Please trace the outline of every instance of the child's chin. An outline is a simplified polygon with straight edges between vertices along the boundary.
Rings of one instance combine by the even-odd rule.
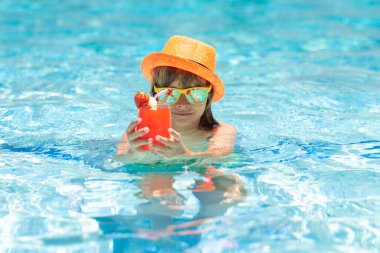
[[[189,124],[187,120],[178,120],[180,121],[176,121],[176,125],[183,126],[185,126]]]
[[[183,119],[176,119],[175,121],[175,125],[183,127],[187,127],[185,126],[191,125],[191,120]]]

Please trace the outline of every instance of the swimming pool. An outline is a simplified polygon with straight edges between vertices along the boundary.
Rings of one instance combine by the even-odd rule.
[[[371,0],[311,1],[262,0],[258,1],[140,1],[136,3],[124,1],[37,1],[33,2],[4,0],[0,5],[0,252],[289,252],[378,252],[380,242],[380,2]],[[135,118],[136,112],[132,99],[134,92],[148,86],[140,71],[140,60],[148,53],[161,50],[166,40],[173,34],[188,35],[214,45],[217,51],[217,72],[226,85],[226,97],[212,107],[217,119],[237,125],[239,133],[234,154],[225,159],[169,164],[121,166],[111,160],[116,144],[129,121]],[[157,196],[148,195],[154,185],[173,181],[176,192]],[[210,181],[208,173],[215,170],[204,165],[214,165],[217,175]]]

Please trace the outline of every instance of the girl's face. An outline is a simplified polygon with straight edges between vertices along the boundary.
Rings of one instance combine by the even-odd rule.
[[[200,119],[205,110],[206,106],[206,103],[200,104],[193,104],[189,102],[186,98],[184,94],[181,94],[181,95],[177,102],[171,105],[170,106],[171,111],[172,119],[177,125],[184,126],[196,123],[198,125]],[[169,87],[178,88],[184,88],[178,80],[177,80],[172,83]],[[195,87],[197,85],[189,85],[185,87],[187,88],[191,87]]]

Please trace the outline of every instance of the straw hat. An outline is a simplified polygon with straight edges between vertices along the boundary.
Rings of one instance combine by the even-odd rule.
[[[210,82],[214,90],[214,95],[212,101],[213,102],[217,101],[224,96],[224,86],[221,80],[215,73],[215,63],[216,53],[213,47],[200,41],[188,37],[175,35],[170,38],[161,52],[153,53],[148,55],[143,59],[141,68],[144,75],[151,83],[152,79],[152,71],[155,67],[164,66],[168,66],[173,67],[187,71],[197,75],[205,79]]]

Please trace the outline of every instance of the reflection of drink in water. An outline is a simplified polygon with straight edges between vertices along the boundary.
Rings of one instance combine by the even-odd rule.
[[[167,103],[163,103],[157,102],[157,108],[153,108],[149,106],[144,106],[139,108],[139,112],[138,117],[142,119],[142,121],[136,128],[136,131],[144,127],[149,127],[149,132],[143,136],[139,137],[139,139],[146,139],[151,138],[153,139],[153,143],[159,145],[163,145],[162,143],[156,140],[156,136],[158,135],[162,136],[166,138],[170,138],[170,134],[169,134],[168,130],[171,126],[171,114],[169,105]],[[143,145],[139,148],[148,149],[152,149],[147,145]]]

